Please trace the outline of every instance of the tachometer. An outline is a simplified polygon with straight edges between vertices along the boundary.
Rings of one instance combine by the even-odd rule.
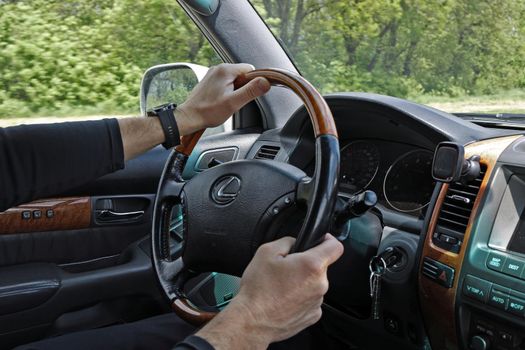
[[[383,186],[384,196],[388,204],[393,208],[402,212],[412,212],[420,210],[428,205],[435,185],[431,175],[433,153],[427,150],[416,150],[404,154],[393,163],[388,170],[384,180]]]
[[[340,189],[343,191],[350,194],[354,194],[363,190],[371,183],[378,171],[380,160],[380,154],[378,148],[372,143],[365,141],[355,141],[345,146],[341,151]]]

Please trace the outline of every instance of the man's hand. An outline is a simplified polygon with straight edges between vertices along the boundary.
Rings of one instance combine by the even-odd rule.
[[[179,127],[185,130],[180,135],[185,135],[205,128],[218,126],[225,122],[232,114],[254,99],[266,93],[270,88],[270,84],[265,78],[257,78],[237,90],[234,90],[233,82],[241,74],[254,70],[253,66],[249,64],[221,64],[210,69],[204,78],[194,89],[190,94],[185,102],[177,107],[177,111],[176,116]]]
[[[218,126],[225,122],[232,114],[254,99],[266,93],[270,88],[270,84],[265,78],[257,78],[235,91],[232,82],[241,74],[251,71],[255,68],[248,64],[221,64],[210,69],[204,78],[193,90],[186,101],[177,107],[175,115],[180,135],[184,136],[205,128]],[[165,141],[165,137],[158,118],[130,118],[118,119],[122,137],[125,159],[130,159]]]
[[[270,343],[286,339],[318,321],[322,315],[321,306],[324,294],[328,291],[327,268],[343,254],[343,245],[332,236],[328,234],[323,243],[305,252],[288,254],[296,239],[289,237],[285,237],[276,241],[262,245],[243,274],[239,294],[232,300],[231,304],[197,334],[206,339],[217,349],[231,349],[236,348],[265,349]]]

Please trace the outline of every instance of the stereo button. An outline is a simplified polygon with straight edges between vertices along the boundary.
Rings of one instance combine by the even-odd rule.
[[[511,313],[521,317],[525,317],[525,301],[511,296],[509,299],[508,310]]]
[[[489,296],[489,300],[488,303],[493,306],[502,310],[506,310],[509,302],[509,296],[503,293],[497,291],[493,288]]]
[[[509,275],[520,278],[525,266],[524,262],[513,258],[508,257],[505,262],[502,272]]]
[[[491,290],[492,283],[467,274],[463,283],[463,294],[471,298],[476,299],[482,302],[486,303],[488,299],[490,288]]]
[[[487,267],[490,269],[497,271],[502,271],[503,267],[505,263],[505,256],[502,255],[497,253],[490,253],[487,260]]]

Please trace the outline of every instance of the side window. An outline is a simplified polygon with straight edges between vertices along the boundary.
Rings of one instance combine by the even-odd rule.
[[[218,56],[194,24],[174,0],[9,0],[0,2],[0,128],[23,123],[40,123],[139,115],[139,92],[142,75],[150,66],[175,62],[191,62],[207,67],[221,62]],[[219,132],[230,126],[223,126],[209,132]]]

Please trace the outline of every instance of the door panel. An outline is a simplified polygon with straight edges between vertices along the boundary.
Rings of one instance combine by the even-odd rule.
[[[129,321],[168,311],[168,307],[158,289],[151,263],[149,235],[151,230],[152,208],[159,178],[169,152],[158,147],[127,163],[125,169],[110,174],[80,188],[61,194],[61,198],[41,200],[19,206],[0,214],[0,350],[53,335]],[[259,135],[253,131],[233,131],[204,137],[199,142],[187,165],[185,176],[190,179],[195,173],[195,169],[205,170],[207,163],[196,166],[198,160],[221,149],[235,149],[234,159],[244,158]],[[221,296],[229,293],[216,289],[216,294]],[[213,291],[213,283],[207,282],[201,285],[210,285]],[[215,288],[222,288],[220,283]]]
[[[91,202],[89,197],[72,197],[68,198],[39,200],[10,209],[0,214],[0,235],[58,230],[80,229],[89,227],[91,220]]]

